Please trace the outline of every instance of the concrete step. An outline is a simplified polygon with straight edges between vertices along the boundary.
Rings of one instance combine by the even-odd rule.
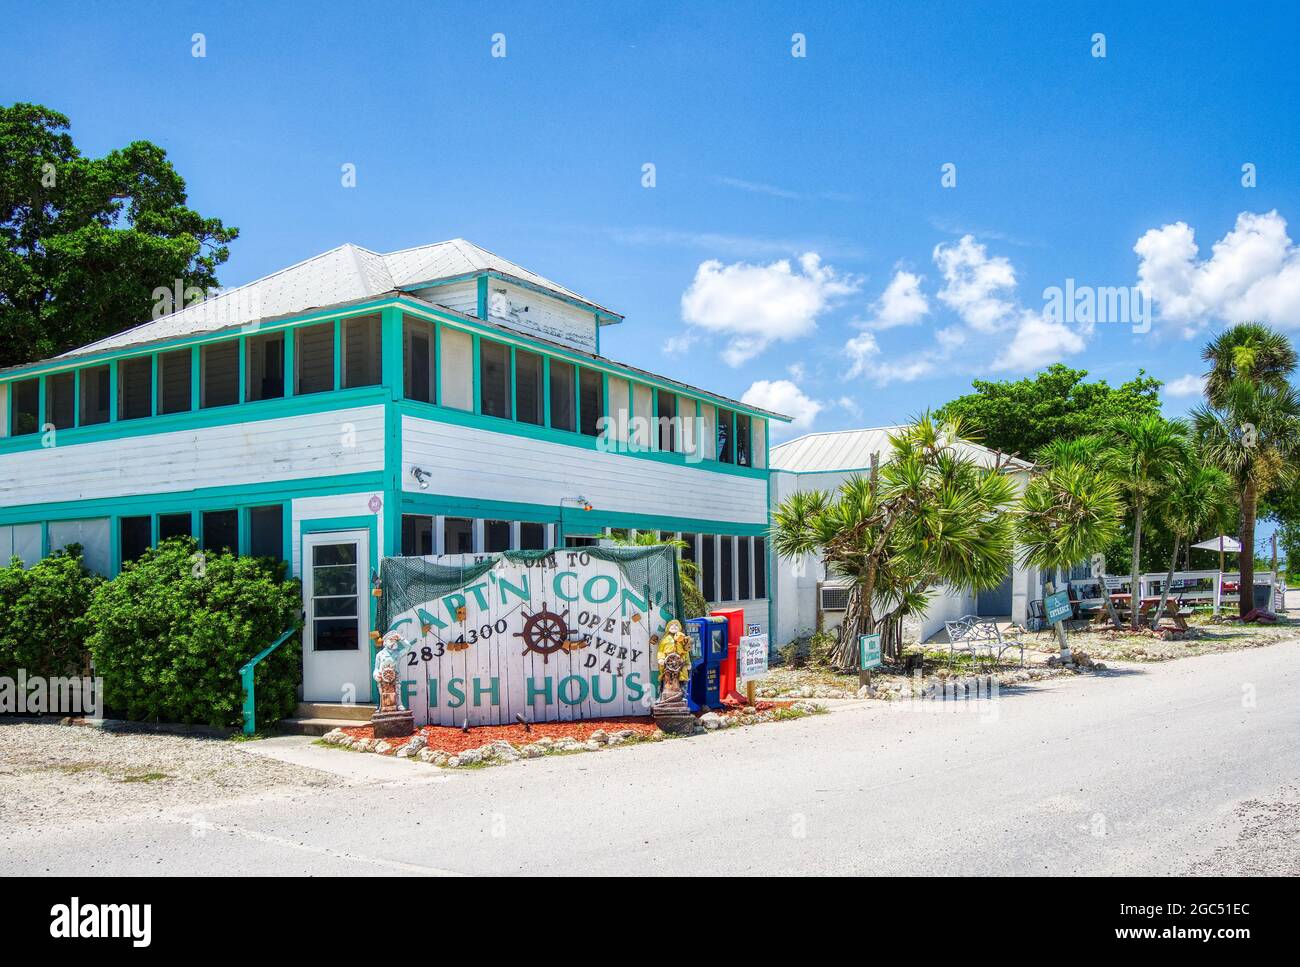
[[[295,715],[298,718],[325,718],[345,720],[356,722],[369,722],[375,710],[375,706],[366,704],[352,704],[309,702],[299,702]]]
[[[336,728],[348,728],[360,726],[367,723],[354,719],[345,719],[314,717],[299,717],[280,720],[277,726],[277,731],[282,734],[291,735],[320,736]]]

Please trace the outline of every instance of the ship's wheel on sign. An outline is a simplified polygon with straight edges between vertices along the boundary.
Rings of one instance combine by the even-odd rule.
[[[561,614],[549,610],[545,601],[539,611],[527,613],[523,629],[514,635],[523,639],[525,656],[529,651],[542,655],[545,663],[549,663],[549,655],[561,650],[571,650],[570,631],[567,624],[568,608]]]

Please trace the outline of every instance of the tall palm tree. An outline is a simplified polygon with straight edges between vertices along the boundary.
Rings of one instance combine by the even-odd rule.
[[[1206,376],[1206,404],[1194,412],[1196,434],[1209,458],[1232,478],[1238,492],[1240,539],[1239,615],[1244,618],[1253,608],[1254,554],[1255,526],[1258,501],[1275,487],[1284,486],[1296,479],[1297,439],[1295,416],[1296,395],[1289,382],[1297,367],[1297,354],[1287,336],[1260,324],[1247,322],[1233,326],[1214,338],[1204,349],[1201,357],[1212,365]]]
[[[1253,609],[1254,560],[1256,519],[1259,500],[1275,488],[1289,485],[1296,480],[1300,458],[1300,396],[1290,386],[1258,385],[1247,379],[1236,379],[1226,389],[1221,407],[1208,404],[1195,408],[1193,415],[1195,433],[1200,447],[1207,460],[1224,471],[1232,480],[1240,508],[1239,539],[1241,543],[1238,614],[1244,619]]]
[[[1157,609],[1154,613],[1153,626],[1165,609],[1177,564],[1180,547],[1185,539],[1190,544],[1198,530],[1221,517],[1223,504],[1231,498],[1232,484],[1228,476],[1220,469],[1193,459],[1185,471],[1159,498],[1156,505],[1157,513],[1174,534],[1174,543],[1168,572]]]
[[[1153,414],[1137,418],[1121,418],[1109,426],[1110,437],[1103,455],[1103,462],[1127,496],[1133,519],[1133,533],[1130,580],[1131,600],[1130,629],[1138,631],[1140,620],[1140,557],[1144,518],[1149,503],[1182,474],[1189,460],[1191,451],[1185,424]]]
[[[857,668],[858,636],[876,631],[882,611],[889,630],[903,614],[923,608],[930,588],[939,580],[962,592],[996,587],[1007,574],[1013,559],[1013,518],[1007,513],[1016,503],[1015,483],[1005,474],[1005,465],[982,466],[959,447],[960,426],[940,427],[925,413],[915,423],[890,436],[892,452],[886,462],[874,461],[870,476],[852,475],[836,491],[796,492],[774,510],[771,545],[782,558],[818,553],[828,570],[834,570],[853,580],[847,608],[831,658],[835,668]],[[896,655],[897,640],[892,638],[884,650]]]

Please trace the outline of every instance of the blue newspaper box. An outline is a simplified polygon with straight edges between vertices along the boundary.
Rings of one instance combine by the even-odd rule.
[[[686,622],[687,632],[691,639],[692,661],[691,677],[687,691],[687,701],[692,711],[722,708],[720,693],[721,667],[728,654],[728,624],[726,618],[712,617],[690,619]]]

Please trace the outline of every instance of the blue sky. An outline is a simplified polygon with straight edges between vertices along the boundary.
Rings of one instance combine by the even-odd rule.
[[[462,235],[626,314],[626,322],[605,332],[606,355],[800,416],[798,431],[894,423],[967,391],[972,378],[1020,376],[1059,358],[1117,384],[1143,367],[1184,392],[1166,399],[1171,414],[1191,405],[1206,333],[1246,315],[1300,328],[1300,105],[1299,18],[1293,4],[957,4],[397,3],[229,4],[24,4],[2,3],[0,101],[37,100],[69,115],[80,148],[98,154],[138,137],[164,145],[188,182],[194,207],[242,229],[221,282],[237,285],[346,241],[385,251]],[[1042,293],[1070,279],[1082,286],[1149,286],[1153,326],[1143,334],[1129,324],[1050,316]],[[356,165],[357,187],[341,186],[341,165]],[[192,57],[192,34],[205,34],[206,57]],[[505,57],[491,56],[495,33],[505,34]],[[806,57],[792,56],[793,34],[804,35]],[[955,165],[955,187],[942,185],[943,165]],[[1255,188],[1241,184],[1246,163],[1255,165]],[[1096,33],[1105,34],[1105,57],[1094,56]],[[643,186],[645,164],[654,164],[654,187]]]

